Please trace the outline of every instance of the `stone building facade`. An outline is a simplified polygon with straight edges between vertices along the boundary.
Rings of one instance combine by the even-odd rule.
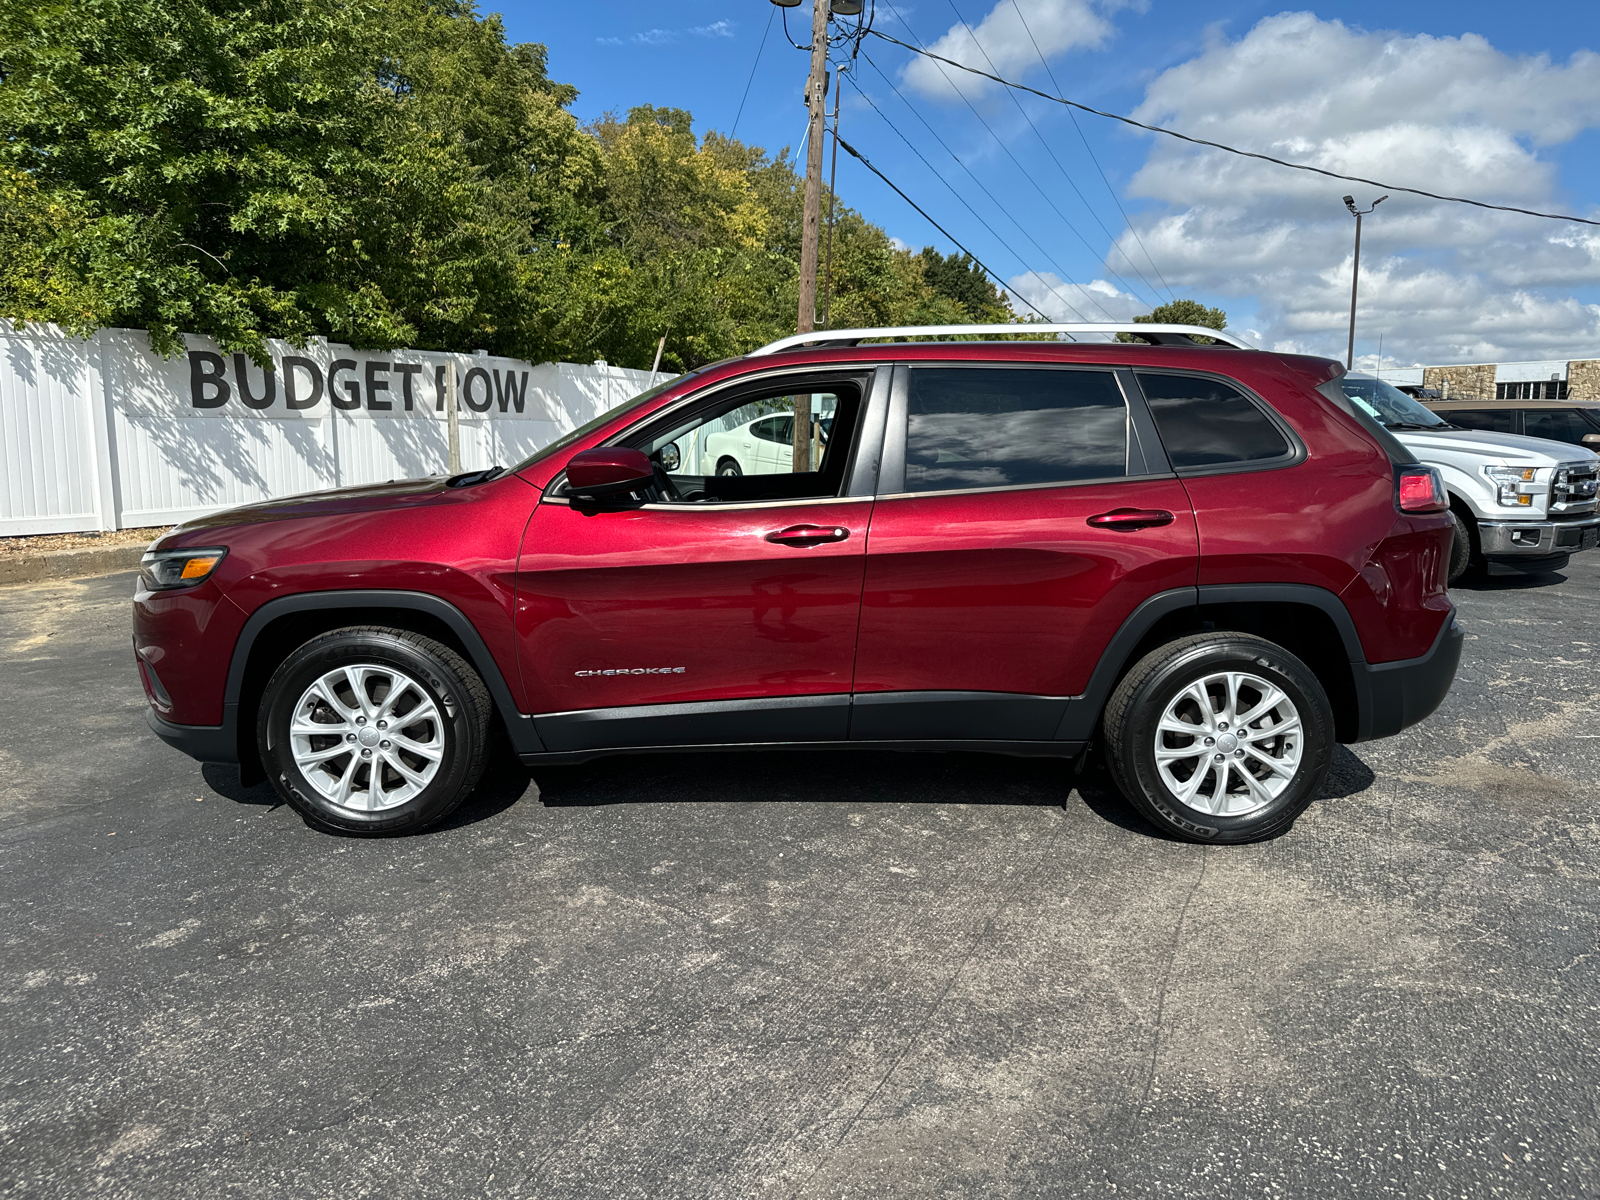
[[[1469,365],[1431,366],[1421,369],[1421,386],[1441,391],[1452,400],[1493,400],[1497,398],[1497,385],[1506,381],[1523,382],[1530,379],[1526,368],[1536,364],[1473,364]],[[1557,382],[1564,382],[1567,399],[1600,402],[1600,359],[1566,361],[1563,370],[1549,372],[1540,378],[1558,377]],[[1414,371],[1384,371],[1384,377],[1393,382],[1401,382],[1400,376],[1410,374],[1415,379]],[[1541,367],[1553,364],[1537,364]]]

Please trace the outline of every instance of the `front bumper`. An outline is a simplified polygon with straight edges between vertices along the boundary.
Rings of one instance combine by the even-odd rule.
[[[147,724],[163,741],[202,763],[239,763],[239,758],[234,730],[231,725],[213,726],[180,725],[163,720],[152,708],[147,708],[146,715]]]
[[[1426,654],[1418,658],[1378,664],[1359,664],[1353,667],[1361,715],[1358,741],[1390,736],[1425,719],[1437,709],[1450,689],[1462,654],[1464,632],[1453,613]]]
[[[1517,561],[1565,556],[1595,547],[1600,540],[1600,512],[1568,521],[1507,521],[1481,520],[1477,525],[1481,551],[1485,559],[1515,565]]]

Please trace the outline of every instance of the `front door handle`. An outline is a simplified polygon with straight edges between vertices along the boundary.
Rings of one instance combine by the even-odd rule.
[[[825,543],[844,541],[849,535],[849,530],[843,527],[828,527],[813,525],[797,525],[767,534],[765,540],[779,545],[803,548]]]
[[[1126,508],[1120,508],[1108,512],[1088,517],[1087,524],[1092,527],[1117,531],[1130,531],[1173,524],[1175,517],[1170,511]]]

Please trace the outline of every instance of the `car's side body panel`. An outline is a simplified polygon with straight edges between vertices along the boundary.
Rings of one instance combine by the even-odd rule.
[[[1152,593],[1196,583],[1196,531],[1183,486],[1172,477],[1010,490],[884,498],[875,507],[869,540],[855,689],[860,693],[932,690],[977,691],[1063,696],[1080,693],[1109,639],[1134,608]],[[1087,518],[1119,508],[1165,510],[1174,516],[1169,525],[1126,531],[1090,527]]]
[[[543,713],[632,705],[837,693],[850,691],[871,499],[704,506],[662,504],[610,509],[547,500],[529,524],[518,569],[516,629],[530,712]],[[774,543],[769,536],[800,525],[845,531],[840,539],[800,545]]]

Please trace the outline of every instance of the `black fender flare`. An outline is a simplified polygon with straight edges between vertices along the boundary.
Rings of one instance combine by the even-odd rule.
[[[249,616],[235,643],[224,692],[223,731],[230,744],[237,744],[244,677],[254,644],[266,627],[284,616],[304,612],[344,609],[403,609],[423,613],[444,623],[461,643],[489,692],[516,753],[538,753],[545,750],[529,716],[519,711],[499,667],[475,626],[459,609],[447,601],[431,594],[401,590],[350,589],[304,593],[276,598],[261,605]]]
[[[1268,583],[1209,585],[1171,589],[1147,598],[1126,618],[1101,655],[1084,693],[1071,699],[1056,734],[1057,740],[1084,741],[1092,737],[1113,687],[1125,671],[1135,649],[1159,620],[1183,609],[1224,604],[1251,603],[1299,604],[1316,608],[1328,616],[1338,632],[1345,657],[1350,665],[1358,716],[1358,741],[1383,734],[1374,732],[1374,708],[1369,670],[1354,622],[1341,599],[1328,589],[1306,584]]]

